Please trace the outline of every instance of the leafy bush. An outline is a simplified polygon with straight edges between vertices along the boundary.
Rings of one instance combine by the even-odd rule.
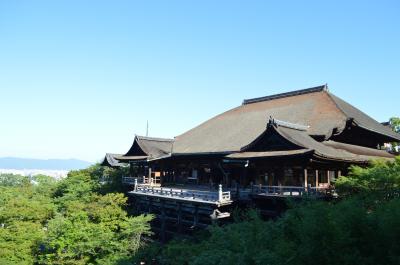
[[[362,199],[356,198],[342,201],[338,203],[316,202],[309,202],[301,206],[287,211],[283,217],[275,221],[263,221],[252,210],[247,220],[221,227],[214,226],[209,229],[209,237],[205,240],[176,240],[169,243],[162,248],[153,249],[149,252],[156,256],[160,264],[294,264],[298,265],[307,264],[369,264],[373,265],[382,264],[400,264],[400,199],[395,199],[379,204],[373,209],[366,207]]]
[[[98,165],[84,170],[70,172],[67,178],[58,182],[48,176],[40,176],[34,177],[32,183],[28,178],[20,176],[2,176],[0,184],[0,264],[116,264],[128,259],[135,254],[141,245],[143,235],[150,235],[149,223],[153,216],[129,216],[126,210],[127,198],[121,193],[101,193],[102,189],[98,179],[104,172]]]
[[[364,168],[356,166],[351,167],[349,175],[340,177],[335,184],[336,188],[341,196],[357,195],[378,197],[381,199],[389,199],[399,196],[400,184],[400,156],[394,159],[394,161],[386,161],[378,160],[374,161],[370,167]]]

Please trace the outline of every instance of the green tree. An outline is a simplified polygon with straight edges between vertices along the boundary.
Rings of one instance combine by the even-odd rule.
[[[390,118],[389,122],[394,131],[400,133],[400,118],[398,117],[393,117],[391,118]]]
[[[0,186],[25,186],[30,184],[30,180],[29,177],[16,174],[0,174]]]
[[[102,167],[94,166],[84,170],[70,172],[67,178],[57,181],[50,177],[41,175],[30,178],[8,174],[0,176],[0,264],[23,264],[116,264],[129,259],[136,253],[142,243],[142,236],[151,234],[149,223],[153,216],[130,216],[127,211],[127,198],[121,193],[105,193],[104,187],[99,183],[99,177],[104,173]],[[112,169],[112,173],[117,178],[118,171]]]
[[[394,131],[398,133],[400,133],[400,118],[398,117],[393,117],[391,118],[390,118],[389,122],[392,129]],[[393,153],[394,152],[398,152],[399,150],[399,142],[392,142],[391,144]]]
[[[378,160],[372,162],[371,166],[365,168],[357,166],[351,167],[348,176],[343,176],[338,179],[335,184],[337,190],[341,196],[357,195],[361,195],[365,197],[371,197],[383,199],[389,199],[399,196],[400,186],[400,155],[392,161]]]
[[[103,195],[98,192],[100,185],[95,176],[87,174],[98,169],[90,168],[86,170],[71,172],[66,179],[61,182],[55,192],[58,211],[56,217],[49,221],[47,235],[43,242],[44,252],[39,255],[40,264],[115,264],[117,261],[127,259],[136,253],[140,246],[143,235],[150,235],[150,228],[149,223],[153,216],[143,216],[130,217],[125,210],[127,199],[122,193],[110,193]]]
[[[47,189],[42,189],[40,180],[37,185],[31,184],[28,178],[21,176],[10,175],[2,176],[3,180],[0,185],[0,264],[34,264],[38,250],[39,242],[45,237],[45,223],[54,216],[55,210],[55,206],[50,196],[51,192],[51,186],[55,187],[55,183],[45,185]]]

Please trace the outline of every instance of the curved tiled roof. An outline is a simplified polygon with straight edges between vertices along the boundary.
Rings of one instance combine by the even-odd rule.
[[[242,105],[218,115],[183,134],[176,137],[173,148],[173,153],[179,154],[200,153],[213,153],[236,152],[256,139],[265,129],[266,124],[270,116],[290,123],[294,123],[309,126],[307,133],[311,136],[316,137],[320,137],[327,140],[331,137],[333,132],[337,134],[343,131],[348,121],[353,120],[356,125],[379,134],[383,136],[388,137],[394,141],[400,141],[400,134],[393,132],[361,111],[330,93],[326,85],[323,86],[306,89],[259,98],[245,100]]]
[[[331,160],[354,163],[368,163],[371,159],[382,158],[393,158],[394,156],[382,150],[378,150],[330,141],[324,142],[318,142],[307,133],[307,131],[292,127],[280,125],[271,120],[266,129],[246,150],[228,155],[225,157],[234,159],[243,158],[261,158],[285,156],[294,156],[304,154],[311,154],[318,158],[322,158]],[[257,145],[261,145],[262,149],[261,151],[257,151]],[[272,143],[281,143],[280,145],[270,144],[272,139]]]
[[[120,154],[106,153],[106,154],[103,160],[100,164],[101,166],[116,167],[124,166],[126,164],[120,163],[117,159],[117,158],[122,156],[122,154]]]
[[[120,160],[141,160],[149,158],[155,158],[159,157],[164,156],[171,153],[173,139],[148,137],[136,135],[133,143],[131,147],[127,153],[120,158]]]

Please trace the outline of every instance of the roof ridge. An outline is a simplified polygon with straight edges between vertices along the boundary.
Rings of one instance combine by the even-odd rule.
[[[304,89],[287,92],[283,93],[275,94],[267,96],[254,98],[248,99],[243,100],[242,106],[243,105],[245,105],[255,103],[272,100],[282,98],[312,93],[324,91],[328,91],[328,85],[326,84],[324,85],[318,86]]]
[[[274,125],[284,127],[291,129],[302,131],[307,131],[310,127],[311,126],[295,123],[289,122],[281,120],[276,119],[271,116],[270,116],[267,127],[268,126],[270,125]]]
[[[157,141],[166,142],[173,142],[174,140],[175,139],[165,138],[152,137],[144,136],[136,135],[137,138],[141,140]]]

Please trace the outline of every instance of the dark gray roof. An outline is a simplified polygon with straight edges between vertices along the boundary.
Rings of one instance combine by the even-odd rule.
[[[103,160],[100,164],[101,166],[116,167],[120,167],[125,165],[124,163],[120,163],[117,159],[119,157],[123,155],[121,154],[106,153],[106,154]]]
[[[390,127],[386,126],[375,120],[369,116],[353,106],[336,96],[330,93],[329,95],[336,104],[339,109],[349,118],[347,119],[352,119],[358,126],[370,131],[389,137],[393,138],[393,141],[400,141],[400,134],[393,131]]]
[[[362,155],[349,152],[344,149],[339,149],[322,143],[317,141],[307,134],[307,132],[278,126],[270,126],[269,128],[276,130],[280,135],[289,141],[298,146],[302,148],[313,150],[315,155],[322,158],[341,161],[348,162],[353,162],[366,163],[372,159],[378,157],[372,157],[368,155]]]
[[[148,137],[136,135],[133,143],[131,147],[127,153],[120,158],[120,160],[139,160],[155,158],[159,157],[164,156],[171,153],[173,140],[174,139]]]
[[[381,157],[393,158],[395,156],[391,154],[384,150],[373,149],[371,148],[354,145],[329,140],[329,141],[322,142],[323,144],[337,149],[341,149],[349,152],[355,154],[368,156]]]
[[[329,92],[327,86],[321,86],[309,89],[305,89],[256,99],[245,100],[242,105],[218,115],[183,134],[176,137],[173,148],[173,154],[217,153],[238,152],[243,147],[254,141],[261,134],[265,131],[266,125],[270,116],[289,123],[300,124],[308,127],[307,134],[314,137],[321,137],[327,140],[331,137],[333,132],[338,133],[342,132],[346,127],[349,120],[353,120],[356,125],[368,130],[390,138],[394,141],[400,141],[400,135],[383,126],[378,122],[367,115]]]
[[[285,126],[281,126],[272,119],[271,118],[266,129],[253,143],[249,144],[243,152],[234,153],[226,156],[228,158],[240,159],[241,158],[260,158],[286,156],[291,156],[305,154],[311,154],[316,157],[331,160],[353,163],[368,163],[371,159],[382,158],[393,158],[393,156],[383,151],[362,147],[339,143],[331,141],[321,143],[317,141],[308,134],[307,131],[293,127]],[[263,151],[253,151],[257,149],[257,144],[262,144],[269,141],[267,140],[272,139],[275,143],[280,142],[286,142],[286,144],[276,145],[271,145],[263,146]]]

